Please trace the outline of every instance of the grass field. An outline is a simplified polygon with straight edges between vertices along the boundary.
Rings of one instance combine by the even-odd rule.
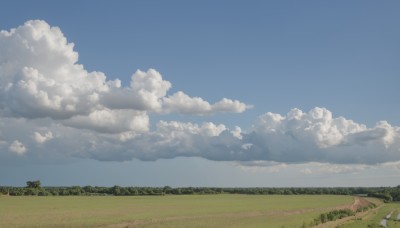
[[[233,227],[282,227],[299,227],[304,223],[308,224],[322,212],[331,210],[339,205],[352,204],[354,199],[350,196],[327,196],[315,195],[311,196],[251,195],[190,195],[186,196],[134,196],[122,197],[108,196],[52,197],[0,197],[0,227],[52,227],[56,226],[71,227],[87,227],[111,225],[113,227]]]

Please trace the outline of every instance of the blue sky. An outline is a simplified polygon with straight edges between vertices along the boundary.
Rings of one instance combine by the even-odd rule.
[[[201,1],[197,2],[179,1],[83,1],[2,1],[0,9],[0,29],[7,31],[21,26],[21,31],[0,40],[0,63],[5,70],[7,62],[17,62],[15,69],[1,72],[3,78],[17,78],[2,81],[0,144],[1,148],[0,185],[22,185],[29,179],[41,179],[44,185],[83,185],[220,186],[366,186],[397,185],[400,172],[399,88],[400,59],[399,2],[355,1],[312,1],[306,2],[284,1]],[[47,106],[34,94],[17,86],[18,80],[29,81],[34,73],[22,71],[25,66],[37,69],[44,79],[31,81],[54,101],[55,97],[69,94],[39,83],[56,76],[49,74],[74,65],[80,63],[87,72],[103,72],[107,81],[120,79],[121,87],[113,87],[106,93],[99,88],[74,94],[77,100],[84,100],[95,91],[101,98],[93,104],[76,102],[74,111]],[[149,97],[130,98],[138,94],[130,87],[131,77],[138,69],[159,83],[151,92],[164,91],[157,101],[140,106]],[[74,43],[73,50],[50,48],[37,41],[29,27],[42,28],[44,24],[59,28],[62,33],[51,36],[66,38],[68,43]],[[54,62],[34,60],[16,40],[17,35],[29,41],[29,45],[48,52],[42,56],[56,56]],[[89,114],[103,113],[123,124],[102,123]],[[65,60],[68,53],[80,53],[78,62]],[[237,125],[241,128],[241,140],[231,133]],[[173,143],[188,146],[177,154]],[[115,138],[122,135],[130,139],[117,144]],[[237,104],[226,102],[213,108],[224,97]],[[295,108],[302,110],[301,114],[286,114]],[[187,99],[182,103],[183,96],[172,96],[181,90]],[[161,138],[166,142],[162,145],[150,145]],[[12,94],[7,87],[6,82],[15,85]],[[24,27],[29,20],[42,20]],[[167,138],[168,131],[176,134],[175,138]],[[170,90],[163,88],[167,80],[171,86]],[[295,124],[289,120],[293,116],[298,116]],[[129,127],[124,126],[124,120],[134,124]],[[204,103],[196,103],[195,97],[200,97]],[[55,79],[63,77],[74,78],[67,73]],[[30,100],[26,93],[38,99]],[[100,149],[87,150],[95,145]],[[83,89],[88,81],[82,81]],[[189,132],[190,138],[182,137]]]

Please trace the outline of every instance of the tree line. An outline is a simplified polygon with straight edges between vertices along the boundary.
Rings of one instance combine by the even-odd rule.
[[[116,185],[112,187],[86,186],[74,186],[64,187],[50,186],[42,187],[40,181],[28,181],[24,187],[0,186],[0,194],[14,196],[56,196],[101,195],[127,196],[150,195],[182,195],[205,194],[240,194],[263,195],[361,195],[381,198],[387,202],[394,201],[400,201],[400,185],[396,187],[308,187],[294,188],[296,187],[286,188],[258,187],[244,187],[246,188],[233,187],[229,188],[225,187],[171,187],[167,186],[163,187],[124,187]]]

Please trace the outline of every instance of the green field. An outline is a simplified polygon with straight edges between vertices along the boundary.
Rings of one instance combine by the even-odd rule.
[[[322,212],[328,211],[339,205],[353,204],[353,197],[347,196],[308,195],[304,196],[260,195],[198,195],[176,196],[169,195],[167,196],[124,196],[120,197],[112,196],[40,197],[0,197],[0,227],[52,227],[56,226],[71,227],[87,227],[111,225],[113,227],[241,227],[283,227],[299,227],[304,223],[308,224]]]

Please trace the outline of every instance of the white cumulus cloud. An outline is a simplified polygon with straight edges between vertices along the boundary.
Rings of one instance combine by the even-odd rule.
[[[69,126],[76,128],[89,129],[101,133],[109,133],[113,134],[131,131],[138,132],[144,132],[148,131],[149,127],[149,118],[145,111],[123,110],[116,110],[104,109],[94,111],[88,115],[75,116],[69,119],[62,122],[64,125]]]
[[[52,139],[53,137],[53,135],[51,131],[48,131],[42,134],[38,132],[35,132],[33,137],[36,142],[41,144],[47,141]]]
[[[21,155],[25,153],[26,153],[27,149],[24,145],[25,144],[23,144],[17,140],[15,140],[9,147],[9,149],[10,151],[19,155]]]
[[[180,91],[170,96],[163,98],[163,106],[165,112],[179,112],[185,114],[200,114],[202,115],[218,113],[232,112],[237,113],[243,112],[247,109],[252,107],[236,100],[232,100],[224,98],[213,105],[199,97],[191,97]]]
[[[132,75],[130,85],[124,87],[118,79],[110,80],[101,72],[88,72],[78,61],[78,54],[58,27],[52,27],[44,21],[34,20],[11,30],[0,32],[0,162],[48,159],[86,158],[107,161],[122,161],[134,159],[153,160],[180,157],[198,157],[219,161],[241,161],[242,166],[267,167],[272,171],[284,169],[286,164],[306,164],[312,162],[327,164],[343,164],[343,166],[332,166],[323,172],[340,172],[353,169],[344,166],[348,164],[396,164],[400,159],[400,127],[392,125],[386,121],[381,121],[372,127],[341,117],[335,117],[329,109],[317,107],[307,112],[292,108],[287,114],[281,114],[268,112],[258,117],[251,128],[243,130],[239,127],[230,130],[226,125],[209,122],[197,123],[159,120],[153,127],[150,118],[154,113],[161,117],[170,113],[201,116],[222,113],[240,113],[252,107],[237,100],[223,98],[213,104],[200,97],[192,97],[181,91],[171,94],[167,94],[173,84],[163,78],[159,72],[153,69],[142,71],[138,70]],[[312,168],[306,167],[304,173],[319,171]]]
[[[68,118],[77,114],[83,114],[91,112],[97,102],[95,98],[97,93],[108,90],[104,73],[94,72],[88,73],[81,64],[77,64],[78,58],[78,53],[73,50],[74,44],[68,43],[61,30],[57,27],[50,27],[46,22],[37,20],[35,21],[28,21],[24,25],[12,30],[0,32],[0,106],[8,115],[29,118],[34,118],[49,117],[57,119]]]
[[[68,119],[75,116],[87,116],[94,112],[110,109],[115,110],[120,109],[164,113],[174,112],[188,114],[211,114],[223,112],[243,112],[247,107],[244,103],[227,99],[223,99],[210,109],[199,106],[197,101],[202,98],[191,98],[187,94],[184,106],[174,99],[175,95],[168,97],[167,92],[171,87],[171,83],[163,79],[160,73],[151,68],[146,72],[138,70],[132,75],[130,86],[122,88],[120,79],[108,80],[105,74],[101,72],[89,72],[85,70],[84,66],[78,63],[78,54],[74,49],[74,44],[69,42],[58,27],[52,27],[44,21],[38,20],[27,21],[24,25],[8,31],[1,30],[0,35],[0,107],[4,115],[13,117],[34,118]],[[188,110],[186,106],[193,107]]]
[[[120,88],[120,85],[115,86],[111,87],[110,92],[102,94],[102,101],[103,105],[112,109],[132,109],[136,110],[161,111],[162,105],[161,98],[165,97],[168,91],[171,87],[171,83],[163,79],[160,73],[153,69],[150,69],[146,72],[138,70],[133,74],[131,80],[130,87]]]
[[[285,162],[306,162],[310,161],[340,163],[380,163],[400,159],[400,127],[393,127],[385,122],[378,122],[374,128],[368,128],[364,125],[341,117],[334,118],[329,110],[317,107],[305,113],[298,109],[293,109],[284,116],[272,113],[267,113],[259,117],[254,126],[253,132],[249,134],[249,140],[255,145],[254,150],[258,148],[265,151],[265,155],[271,160]]]

